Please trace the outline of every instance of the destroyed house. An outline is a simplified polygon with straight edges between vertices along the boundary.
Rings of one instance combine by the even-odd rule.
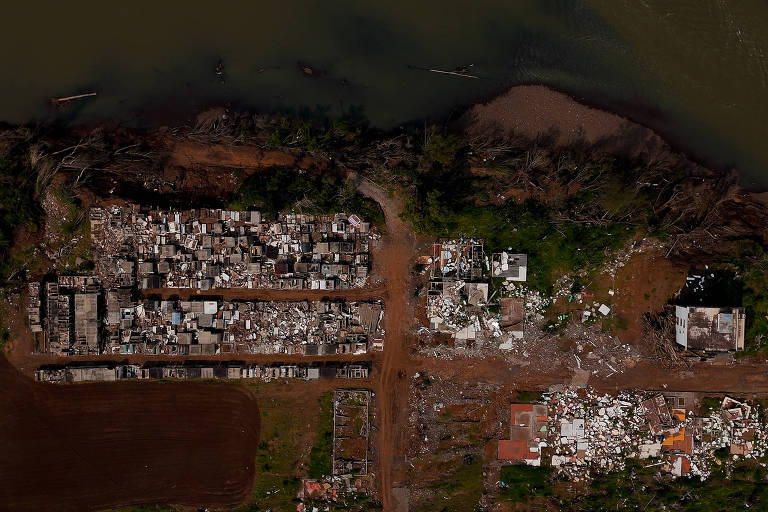
[[[524,330],[524,300],[520,298],[509,297],[505,297],[500,299],[501,318],[500,327],[503,332],[507,332],[517,338],[522,338]]]
[[[527,254],[513,254],[505,252],[492,254],[491,265],[491,275],[494,277],[503,277],[510,281],[526,281],[527,275]]]
[[[469,281],[482,280],[484,273],[485,258],[482,240],[469,240],[460,239],[456,240],[441,240],[433,244],[433,256],[432,279],[455,279]]]
[[[744,349],[745,324],[745,314],[743,308],[733,307],[724,308],[708,307],[686,307],[676,306],[675,335],[675,342],[688,350],[711,351],[738,351]]]
[[[548,414],[546,405],[525,403],[512,403],[510,407],[511,424],[510,429],[510,440],[500,440],[498,446],[498,459],[503,460],[522,462],[531,465],[539,465],[541,460],[540,443],[547,435]]]
[[[381,348],[384,336],[382,325],[384,310],[381,301],[348,302],[342,301],[221,301],[201,300],[158,300],[146,299],[130,308],[120,308],[120,322],[105,326],[108,353],[119,354],[211,355],[223,353],[280,353],[316,356],[367,352],[372,347]],[[108,300],[114,299],[110,291]]]
[[[673,423],[672,418],[665,397],[660,394],[641,403],[646,411],[646,418],[648,421],[650,430],[652,434],[656,435],[668,428],[672,427]]]

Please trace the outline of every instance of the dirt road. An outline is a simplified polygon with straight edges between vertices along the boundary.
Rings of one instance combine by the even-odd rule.
[[[358,187],[361,192],[379,203],[384,211],[387,231],[383,247],[378,257],[384,263],[382,267],[387,291],[385,323],[387,333],[378,381],[376,385],[378,426],[378,462],[377,475],[384,510],[393,510],[392,489],[400,472],[405,452],[405,445],[408,438],[406,428],[408,389],[408,362],[410,350],[407,341],[413,317],[408,299],[410,295],[409,263],[414,254],[415,238],[408,226],[403,223],[399,216],[402,209],[402,202],[368,180],[360,179]]]
[[[220,288],[204,291],[185,288],[146,289],[141,292],[144,297],[156,296],[165,299],[175,297],[182,299],[194,298],[199,299],[203,297],[220,298],[224,300],[284,301],[323,300],[370,300],[382,298],[386,290],[385,284],[376,284],[369,287],[333,290],[309,290],[305,289],[289,290],[282,290],[246,288]]]

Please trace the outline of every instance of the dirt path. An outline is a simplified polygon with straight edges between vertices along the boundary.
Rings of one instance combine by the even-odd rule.
[[[376,386],[379,430],[378,435],[378,483],[384,510],[394,510],[392,490],[400,478],[407,440],[408,371],[409,349],[407,341],[413,315],[408,299],[410,292],[409,265],[415,249],[415,238],[409,227],[402,222],[399,215],[402,210],[402,201],[398,198],[389,196],[383,189],[366,179],[359,179],[358,186],[360,192],[380,203],[385,215],[387,232],[379,258],[384,264],[382,268],[387,290],[386,314],[385,318],[386,336],[383,359]]]

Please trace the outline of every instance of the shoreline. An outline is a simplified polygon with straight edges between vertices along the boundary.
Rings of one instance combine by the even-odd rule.
[[[656,140],[660,145],[653,149],[659,149],[663,146],[668,156],[673,156],[677,163],[685,163],[724,176],[735,173],[738,178],[740,190],[753,195],[768,195],[768,184],[750,186],[742,182],[743,174],[739,169],[703,156],[689,145],[683,142],[681,136],[670,130],[654,127],[654,121],[660,124],[669,125],[663,112],[653,107],[625,102],[615,105],[608,105],[597,100],[546,84],[528,82],[514,85],[507,88],[501,93],[482,97],[478,100],[461,107],[458,119],[465,123],[469,114],[522,91],[530,89],[538,89],[546,102],[552,97],[559,97],[571,105],[563,105],[563,110],[556,113],[560,121],[569,121],[568,115],[572,109],[588,111],[594,117],[614,118],[625,126],[644,133],[647,138]],[[531,139],[537,138],[530,134],[520,134]],[[522,123],[531,120],[521,116]]]
[[[522,125],[539,125],[538,134],[525,129],[519,135],[534,140],[553,128],[561,133],[570,133],[575,121],[571,116],[590,117],[584,127],[587,132],[598,133],[602,136],[586,143],[591,147],[596,141],[600,146],[607,139],[614,139],[613,144],[602,148],[607,154],[614,150],[620,156],[640,156],[646,151],[653,153],[661,150],[665,157],[674,157],[675,164],[688,164],[724,176],[735,172],[742,191],[752,194],[768,194],[768,185],[745,184],[740,169],[701,155],[672,130],[658,127],[669,123],[663,112],[652,106],[623,102],[605,102],[550,85],[532,82],[524,82],[512,85],[506,85],[495,93],[477,95],[467,102],[455,103],[433,118],[433,122],[458,127],[461,132],[471,122],[468,118],[475,112],[488,109],[497,104],[526,91],[535,90],[535,100],[514,112]],[[150,136],[164,130],[193,125],[200,113],[217,110],[235,113],[242,112],[299,117],[294,109],[280,108],[268,111],[260,111],[241,98],[222,103],[212,99],[198,98],[195,111],[169,105],[160,105],[151,101],[129,113],[127,119],[104,118],[84,119],[59,119],[31,120],[27,123],[16,125],[0,120],[0,131],[18,126],[33,125],[58,132],[70,130],[76,132],[100,129],[110,132],[125,130],[132,131],[137,135]],[[404,122],[388,129],[368,122],[370,129],[388,135],[416,125],[430,124],[430,115]],[[552,124],[543,127],[539,114],[543,105]],[[615,130],[601,130],[600,124],[612,124]],[[627,135],[644,138],[641,142],[628,140]],[[551,109],[552,103],[559,103],[555,109]],[[616,133],[616,128],[622,129],[625,133]],[[647,142],[653,142],[653,147],[648,147]]]

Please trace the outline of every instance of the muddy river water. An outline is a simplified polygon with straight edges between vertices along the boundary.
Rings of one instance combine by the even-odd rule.
[[[5,5],[0,20],[0,119],[14,123],[54,116],[69,120],[117,119],[129,123],[154,123],[187,116],[199,107],[223,104],[269,109],[314,110],[332,115],[350,111],[364,114],[375,124],[387,129],[415,119],[444,119],[468,103],[492,96],[517,83],[540,83],[558,88],[596,105],[610,108],[647,124],[713,166],[739,168],[744,184],[768,186],[768,30],[768,3],[760,0],[563,0],[378,2],[336,1],[259,2],[238,0],[227,2],[82,2],[66,3],[11,2]],[[47,98],[92,91],[100,94],[52,113]],[[449,69],[467,65],[478,80],[432,73],[412,67]],[[298,60],[326,73],[322,78],[304,77],[297,64]],[[224,65],[224,83],[214,72],[220,58]]]

